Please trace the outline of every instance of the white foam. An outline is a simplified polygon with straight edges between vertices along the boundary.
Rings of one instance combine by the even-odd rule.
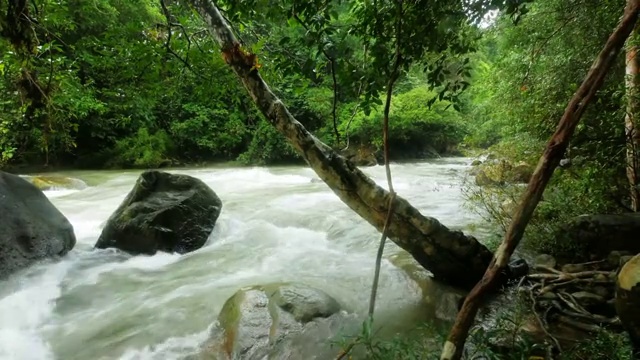
[[[30,279],[12,293],[0,299],[0,359],[36,359],[41,360],[54,358],[53,354],[49,345],[43,338],[40,330],[50,317],[55,306],[54,302],[61,294],[61,283],[71,266],[71,262],[60,262],[52,265],[48,265],[46,271]],[[22,277],[29,274],[21,274]]]
[[[126,351],[120,358],[120,360],[162,360],[183,359],[187,355],[193,354],[199,351],[201,345],[208,337],[211,331],[212,326],[201,332],[180,337],[172,337],[159,344],[150,346],[146,346],[140,349],[131,349]]]

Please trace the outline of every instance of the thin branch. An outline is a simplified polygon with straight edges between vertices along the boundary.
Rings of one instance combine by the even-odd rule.
[[[166,27],[168,32],[166,41],[164,46],[169,54],[173,55],[175,57],[184,64],[186,68],[187,68],[193,72],[193,70],[187,60],[184,59],[171,48],[170,44],[172,37],[172,27],[177,25],[171,21],[171,15],[166,5],[165,0],[160,0],[162,11],[166,19]],[[190,41],[187,35],[187,39],[190,47]],[[184,28],[180,25],[179,25],[183,30],[184,32]]]
[[[338,92],[338,88],[336,74],[336,66],[335,57],[330,55],[326,50],[325,46],[323,43],[320,49],[323,54],[330,63],[331,72],[333,84],[333,104],[332,109],[333,125],[334,131],[336,138],[336,143],[340,143],[340,135],[337,126],[337,110]],[[294,8],[293,16],[295,20],[309,32],[310,30],[306,23],[296,14]]]
[[[576,19],[578,15],[574,15],[565,20],[563,23],[548,36],[542,40],[542,44],[541,44],[532,52],[530,60],[526,71],[521,83],[524,86],[529,77],[531,70],[536,59],[541,53],[549,42],[552,39],[566,26],[572,21]]]

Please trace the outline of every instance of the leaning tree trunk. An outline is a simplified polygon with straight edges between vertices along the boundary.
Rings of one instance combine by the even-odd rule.
[[[640,192],[638,180],[639,153],[640,139],[640,133],[637,128],[636,124],[638,116],[640,116],[638,86],[640,71],[640,59],[638,59],[638,34],[636,30],[628,40],[626,52],[626,75],[625,84],[627,100],[627,107],[625,119],[626,151],[626,171],[629,184],[631,208],[635,212],[640,211]]]
[[[603,49],[592,65],[590,70],[583,82],[571,99],[537,166],[517,209],[503,241],[496,252],[495,256],[482,278],[467,296],[450,332],[441,355],[441,360],[461,359],[465,342],[479,307],[485,295],[495,289],[500,272],[506,268],[509,259],[518,245],[524,233],[526,227],[555,169],[558,165],[568,145],[570,139],[581,117],[603,82],[608,72],[635,26],[640,8],[640,0],[628,0],[624,15],[619,24],[607,41]]]
[[[204,20],[222,49],[224,59],[239,77],[255,103],[268,121],[282,133],[316,173],[339,197],[342,201],[363,218],[379,230],[383,228],[388,210],[390,194],[348,161],[308,132],[291,114],[287,108],[262,79],[256,67],[256,56],[242,49],[230,27],[212,0],[190,0],[189,2]],[[469,289],[477,282],[491,260],[493,254],[474,238],[457,231],[452,231],[443,225],[436,219],[424,216],[404,199],[396,196],[393,202],[393,217],[388,232],[389,238],[412,255],[420,264],[433,273],[434,277],[449,284]]]

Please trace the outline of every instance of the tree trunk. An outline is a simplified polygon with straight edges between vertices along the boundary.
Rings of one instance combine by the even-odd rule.
[[[637,56],[638,50],[638,35],[636,30],[628,40],[626,52],[626,76],[625,83],[627,99],[627,109],[625,119],[626,151],[627,162],[626,167],[626,171],[630,189],[630,201],[632,210],[637,213],[640,208],[640,191],[638,181],[638,155],[640,143],[640,134],[637,129],[636,125],[636,121],[639,111],[638,85],[640,70],[640,61]]]
[[[628,0],[624,15],[619,24],[607,41],[603,49],[597,57],[585,79],[568,104],[555,132],[550,139],[516,211],[502,243],[496,252],[495,256],[479,283],[474,287],[466,298],[448,337],[441,355],[441,360],[460,359],[462,354],[467,336],[484,296],[494,290],[498,282],[498,275],[503,270],[521,239],[525,229],[555,169],[558,165],[568,145],[570,138],[586,108],[602,84],[607,73],[623,47],[626,40],[634,29],[640,8],[640,0]]]
[[[378,186],[355,166],[311,134],[291,114],[287,108],[262,79],[256,67],[256,56],[242,49],[229,26],[212,0],[190,0],[189,2],[204,20],[222,49],[224,59],[239,77],[258,108],[270,123],[282,133],[318,175],[345,204],[380,231],[384,225],[389,205],[390,193]],[[436,219],[424,216],[404,199],[398,196],[393,201],[394,212],[388,232],[389,238],[402,248],[410,253],[420,264],[433,273],[434,277],[448,284],[469,289],[478,281],[492,258],[492,253],[474,238],[457,231],[452,231],[443,225]]]

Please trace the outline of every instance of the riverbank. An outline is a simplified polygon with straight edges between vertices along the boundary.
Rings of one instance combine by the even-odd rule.
[[[165,161],[154,169],[170,170],[216,168],[245,168],[259,166],[284,167],[306,166],[305,162],[298,157],[280,161],[273,161],[266,163],[248,162],[237,159],[225,159],[198,161],[193,161],[176,159]],[[36,174],[69,173],[77,171],[112,171],[143,170],[149,168],[144,166],[123,166],[115,167],[102,165],[80,166],[74,163],[65,163],[52,165],[16,164],[11,164],[0,165],[0,170],[16,174],[32,175]],[[390,158],[394,163],[408,163],[426,161],[442,158],[459,158],[475,156],[482,153],[482,149],[472,149],[452,147],[447,151],[439,152],[432,149],[402,153],[392,152]],[[359,166],[372,166],[384,164],[383,154],[381,150],[374,151],[368,146],[357,146],[350,149],[336,149],[343,155],[352,160]]]

